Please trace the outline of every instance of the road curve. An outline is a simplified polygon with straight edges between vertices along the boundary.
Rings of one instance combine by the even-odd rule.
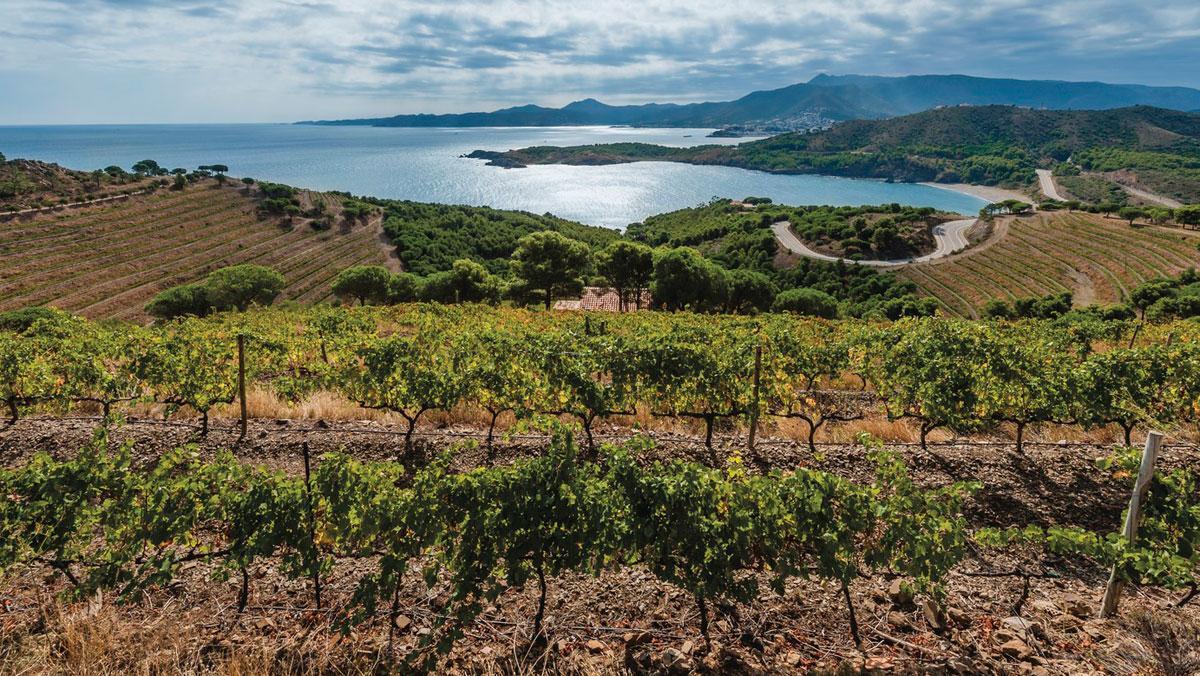
[[[1035,169],[1039,182],[1041,191],[1047,198],[1058,201],[1066,201],[1066,198],[1059,193],[1053,179],[1052,171],[1045,169]]]
[[[932,231],[936,244],[935,250],[922,256],[906,259],[876,260],[861,260],[841,259],[848,263],[879,267],[893,267],[933,260],[948,256],[968,247],[967,232],[978,220],[971,218],[947,222],[933,227]],[[786,249],[798,255],[825,261],[836,262],[839,258],[811,250],[792,232],[790,221],[780,221],[771,226],[778,242]]]

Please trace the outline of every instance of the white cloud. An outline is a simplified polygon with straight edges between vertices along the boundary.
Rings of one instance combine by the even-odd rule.
[[[1148,9],[1113,0],[993,0],[968,4],[949,0],[831,0],[736,3],[725,0],[498,0],[490,2],[237,0],[172,2],[156,0],[0,0],[0,122],[273,120],[485,109],[529,102],[559,104],[587,95],[614,102],[657,100],[717,100],[804,80],[821,71],[889,74],[955,72],[1000,76],[1200,85],[1200,71],[1166,66],[1171,62],[1194,63],[1200,54],[1200,9],[1193,0],[1165,0]]]

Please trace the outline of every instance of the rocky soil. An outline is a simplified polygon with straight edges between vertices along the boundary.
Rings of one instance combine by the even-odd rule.
[[[949,577],[946,610],[904,592],[897,579],[883,576],[857,581],[851,590],[865,642],[860,651],[851,640],[846,608],[836,586],[797,580],[780,595],[764,589],[753,603],[717,606],[711,646],[704,645],[693,600],[634,565],[597,576],[566,575],[550,580],[545,643],[530,643],[529,626],[536,600],[536,589],[512,589],[496,601],[439,666],[446,673],[803,673],[807,672],[1071,674],[1090,673],[1199,673],[1200,600],[1175,609],[1180,593],[1145,587],[1128,587],[1117,619],[1094,619],[1108,573],[1085,561],[1011,559],[975,552]],[[54,595],[64,584],[40,568],[14,570],[0,586],[0,673],[122,672],[354,673],[382,670],[418,653],[447,601],[445,588],[424,586],[417,561],[401,593],[401,611],[390,631],[386,614],[344,636],[325,619],[348,599],[359,575],[372,564],[341,563],[325,583],[323,610],[316,610],[306,581],[288,581],[267,565],[254,571],[249,609],[236,614],[237,584],[211,580],[211,571],[196,565],[168,589],[122,604],[109,597],[63,602]],[[1105,448],[1032,444],[1021,457],[1008,445],[899,446],[919,484],[937,485],[960,479],[982,480],[985,487],[967,506],[972,525],[1074,524],[1096,529],[1117,529],[1129,482],[1109,478],[1091,463]],[[195,440],[204,454],[228,447],[246,460],[299,472],[301,443],[308,442],[314,455],[339,449],[366,458],[392,458],[418,465],[434,451],[479,440],[479,429],[446,429],[418,437],[413,453],[403,453],[403,429],[368,423],[254,420],[243,443],[230,421],[219,421],[207,439],[197,440],[193,425],[134,420],[112,432],[115,441],[132,440],[137,457],[149,460],[168,448]],[[25,420],[0,433],[0,465],[20,464],[36,451],[68,455],[93,435],[95,419]],[[767,439],[746,460],[753,471],[811,465],[865,481],[872,472],[861,447],[824,445],[816,456],[792,441]],[[645,461],[678,457],[707,461],[711,454],[693,438],[663,437]],[[544,439],[532,434],[499,441],[490,462],[502,462],[539,451]],[[1168,447],[1161,466],[1198,465],[1200,454],[1194,447]],[[454,461],[464,467],[490,461],[485,448],[464,446]],[[629,436],[629,430],[603,429],[603,439]]]

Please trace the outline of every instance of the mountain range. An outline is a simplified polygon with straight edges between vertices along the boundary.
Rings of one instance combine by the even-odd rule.
[[[674,127],[737,127],[772,131],[805,130],[825,127],[833,122],[854,119],[879,119],[904,115],[943,106],[996,104],[1049,109],[1108,109],[1139,105],[1188,111],[1200,110],[1200,90],[1190,88],[1042,80],[995,79],[960,75],[919,75],[899,77],[821,74],[806,82],[772,90],[756,91],[733,101],[683,104],[659,103],[614,106],[589,98],[557,108],[527,105],[493,111],[450,114],[408,114],[379,118],[309,121],[299,124],[422,127],[620,125]]]

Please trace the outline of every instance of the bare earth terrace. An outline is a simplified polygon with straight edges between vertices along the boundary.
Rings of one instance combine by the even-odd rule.
[[[251,188],[206,181],[179,191],[161,190],[124,199],[17,216],[0,221],[0,311],[35,305],[51,305],[92,318],[145,319],[141,306],[160,290],[177,284],[198,281],[216,268],[248,262],[275,267],[288,281],[281,298],[315,302],[329,297],[331,281],[339,271],[355,264],[389,264],[388,247],[380,238],[378,223],[347,225],[340,222],[324,232],[311,228],[307,219],[297,218],[289,225],[275,218],[260,218]]]

